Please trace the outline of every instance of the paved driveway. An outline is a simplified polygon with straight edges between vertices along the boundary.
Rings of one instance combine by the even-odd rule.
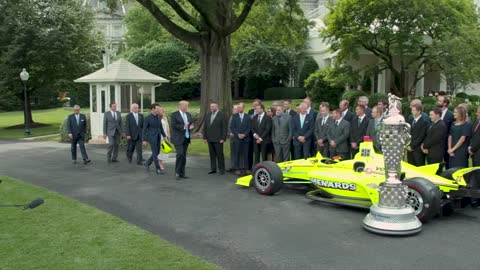
[[[203,158],[189,158],[187,165],[187,175],[192,178],[179,182],[173,179],[173,154],[167,165],[168,175],[160,176],[146,173],[140,166],[127,164],[123,156],[119,164],[107,164],[104,147],[86,147],[93,161],[89,166],[71,164],[69,157],[69,145],[49,142],[14,142],[0,141],[0,175],[12,176],[57,192],[120,217],[227,269],[251,270],[256,269],[421,269],[480,269],[480,210],[464,209],[449,217],[438,218],[425,225],[421,234],[411,237],[387,237],[371,234],[362,229],[361,224],[365,211],[316,203],[305,198],[302,190],[284,190],[274,196],[260,196],[255,191],[234,185],[235,177],[230,175],[208,175],[208,160]],[[48,203],[41,207],[48,207]]]

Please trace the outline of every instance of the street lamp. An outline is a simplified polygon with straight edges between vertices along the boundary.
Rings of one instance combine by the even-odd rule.
[[[25,117],[26,122],[24,134],[27,136],[31,134],[30,127],[30,116],[27,110],[28,108],[27,89],[27,82],[29,78],[29,73],[25,70],[27,69],[23,68],[21,74],[20,72],[20,77],[23,84],[24,95]]]

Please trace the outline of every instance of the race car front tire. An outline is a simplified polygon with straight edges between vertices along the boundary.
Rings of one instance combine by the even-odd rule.
[[[416,215],[421,222],[426,222],[432,218],[440,212],[441,204],[441,193],[437,186],[435,186],[432,182],[428,180],[423,178],[418,177],[409,179],[403,181],[403,184],[407,186],[408,190],[407,203],[411,205],[414,210]]]
[[[281,189],[283,185],[283,174],[281,170],[278,165],[274,162],[270,161],[263,161],[255,166],[253,172],[253,185],[257,192],[264,195],[273,195]]]

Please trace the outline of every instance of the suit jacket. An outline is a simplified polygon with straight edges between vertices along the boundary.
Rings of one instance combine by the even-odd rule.
[[[72,134],[73,137],[81,136],[82,137],[84,136],[87,130],[87,122],[86,117],[85,115],[80,113],[79,116],[79,124],[77,124],[75,114],[72,114],[68,116],[68,121],[67,126],[68,134]]]
[[[295,110],[291,109],[290,110],[288,113],[288,116],[289,114],[292,119],[296,114],[297,116],[297,112]]]
[[[428,156],[432,157],[443,157],[445,152],[446,144],[446,140],[448,133],[447,128],[443,120],[439,119],[436,123],[432,123],[427,131],[426,136],[423,143],[425,148],[429,150]]]
[[[181,114],[180,111],[176,111],[171,114],[171,141],[174,145],[178,145],[182,144],[187,140],[189,144],[190,140],[191,136],[192,136],[190,128],[192,125],[192,117],[190,113],[188,112],[185,113],[187,118],[188,123],[189,123],[187,127],[185,127],[185,123]],[[190,133],[190,138],[185,138],[186,129],[188,129]]]
[[[296,139],[300,136],[304,136],[307,141],[311,139],[313,135],[314,129],[314,122],[313,115],[311,114],[305,114],[305,117],[303,127],[301,127],[300,116],[298,113],[292,120],[292,129],[293,143],[297,145],[301,143]]]
[[[448,110],[447,110],[442,120],[443,120],[447,128],[448,133],[449,133],[451,125],[455,120],[452,111]]]
[[[152,114],[150,114],[144,118],[143,127],[143,134],[142,139],[145,141],[154,141],[161,136],[162,136],[166,137],[165,130],[164,132],[160,117]]]
[[[227,125],[228,125],[226,117],[224,113],[220,111],[217,111],[216,115],[212,123],[211,121],[212,112],[207,113],[204,126],[203,133],[203,138],[209,142],[215,142],[219,144],[220,140],[226,141],[227,135]]]
[[[272,143],[275,144],[282,144],[284,145],[289,144],[292,138],[292,126],[291,119],[292,117],[288,114],[283,114],[279,120],[279,116],[275,116],[272,121]]]
[[[475,122],[475,123],[472,127],[472,136],[470,140],[471,151],[475,153],[476,152],[479,150],[480,150],[480,128],[476,130],[475,130],[477,126],[480,122],[480,119]]]
[[[106,135],[110,136],[114,136],[116,132],[121,133],[122,131],[122,121],[121,114],[119,111],[115,111],[116,119],[113,118],[112,113],[111,111],[108,111],[104,113],[103,126],[103,134]]]
[[[244,113],[242,122],[239,113],[232,115],[232,119],[230,127],[232,134],[234,135],[233,140],[236,141],[240,141],[247,142],[251,141],[251,138],[252,120],[249,114]],[[244,134],[247,136],[243,139],[238,139],[238,134]]]
[[[355,116],[354,120],[351,122],[350,129],[350,142],[359,144],[359,143],[363,142],[364,137],[366,134],[369,121],[369,119],[365,114],[364,116],[359,126],[359,123],[358,125],[359,117]]]
[[[342,118],[337,127],[335,124],[331,126],[327,132],[327,136],[329,141],[335,141],[336,145],[336,152],[349,152],[349,148],[348,141],[350,134],[350,122],[349,122]]]
[[[324,126],[322,126],[323,116],[319,115],[316,120],[315,123],[315,127],[314,132],[316,140],[322,139],[323,143],[329,142],[328,141],[328,129],[335,124],[335,120],[330,116],[327,116],[327,119]]]
[[[263,141],[265,143],[271,142],[271,141],[272,119],[265,113],[264,113],[261,121],[259,124],[259,115],[255,115],[252,121],[252,132],[253,134],[257,134]]]
[[[372,115],[371,112],[372,114],[372,109],[368,107],[365,107],[365,115],[369,118],[367,119],[372,119]]]
[[[317,121],[316,120],[318,113],[318,111],[314,110],[316,109],[311,108],[310,111],[310,113],[308,114],[312,115],[313,119],[313,121]]]
[[[343,117],[343,119],[349,122],[352,122],[353,118],[354,120],[355,114],[350,111],[351,110],[347,110],[347,111]],[[343,112],[342,113],[343,115]]]
[[[138,113],[138,126],[137,124],[133,113],[131,111],[126,117],[126,123],[125,130],[126,136],[130,136],[132,140],[135,140],[142,139],[143,126],[144,122],[143,114]]]
[[[374,146],[377,151],[381,151],[381,145],[378,134],[379,126],[382,120],[381,118],[380,118],[377,125],[375,125],[375,119],[370,119],[368,124],[367,129],[366,135],[370,137],[372,140]]]
[[[424,117],[420,117],[418,121],[414,124],[413,125],[414,120],[413,117],[409,123],[412,127],[410,132],[411,136],[410,148],[415,149],[419,149],[425,138],[428,130],[428,126],[427,122],[422,118]]]
[[[431,123],[431,121],[427,113],[423,112],[422,112],[421,116],[423,120],[427,123],[427,128]],[[408,117],[407,122],[410,123],[413,121],[413,116],[410,114]]]

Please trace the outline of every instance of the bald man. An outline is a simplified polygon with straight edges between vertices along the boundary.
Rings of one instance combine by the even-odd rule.
[[[176,180],[186,179],[188,178],[185,174],[186,160],[187,150],[189,145],[191,141],[191,132],[193,128],[192,117],[188,110],[189,102],[184,100],[179,102],[178,110],[171,114],[171,130],[172,132],[171,141],[174,145],[176,150],[176,154],[175,175]]]
[[[131,106],[131,111],[126,117],[126,126],[125,131],[128,143],[127,147],[127,151],[126,153],[128,162],[131,163],[132,161],[133,153],[136,149],[137,159],[137,164],[142,166],[142,140],[143,120],[143,115],[139,112],[139,108],[138,104],[134,103]]]

